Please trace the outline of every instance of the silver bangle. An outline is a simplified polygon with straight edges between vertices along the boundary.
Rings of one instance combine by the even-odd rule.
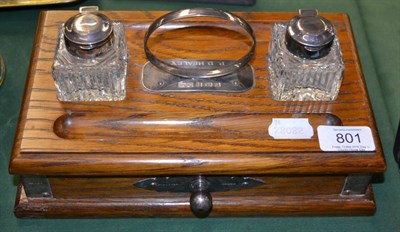
[[[197,77],[198,78],[211,78],[228,75],[236,71],[246,65],[252,58],[255,52],[256,40],[254,33],[250,25],[243,19],[238,16],[224,10],[209,8],[193,8],[191,9],[185,9],[172,12],[161,17],[154,21],[149,27],[144,39],[144,51],[149,62],[161,70],[177,76],[189,78]],[[157,58],[150,50],[147,45],[148,40],[153,32],[163,25],[164,25],[175,20],[186,18],[192,18],[195,17],[209,17],[220,18],[235,23],[245,30],[251,37],[253,41],[252,46],[247,54],[229,65],[211,69],[193,69],[181,68],[166,62],[163,60]]]

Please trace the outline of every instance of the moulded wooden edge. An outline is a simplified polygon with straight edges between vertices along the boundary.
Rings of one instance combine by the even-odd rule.
[[[28,199],[21,184],[18,191],[14,212],[17,218],[100,218],[133,217],[195,217],[190,210],[189,199],[179,197],[174,199],[156,198],[138,198],[78,199]],[[358,216],[364,216],[373,215],[376,209],[371,186],[369,188],[366,195],[358,196],[323,195],[301,196],[261,196],[235,197],[213,198],[213,207],[210,217],[249,217],[272,216],[343,216],[347,215]]]
[[[351,162],[348,161],[348,157],[342,154],[330,153],[291,153],[261,154],[257,153],[251,154],[204,154],[200,157],[193,158],[193,154],[145,154],[126,155],[118,154],[118,159],[114,159],[116,154],[85,154],[84,158],[81,154],[68,154],[68,162],[57,157],[63,154],[49,154],[43,153],[39,155],[35,154],[24,154],[13,161],[9,168],[10,173],[14,174],[53,175],[117,176],[140,175],[146,176],[163,175],[191,175],[200,173],[210,175],[226,175],[283,174],[312,174],[321,173],[325,174],[376,173],[384,172],[386,168],[384,161],[379,162],[367,153],[362,153],[357,157],[353,157]],[[321,161],[314,158],[320,156],[326,156],[324,159],[324,165],[320,165]],[[52,164],[47,163],[50,159]],[[287,165],[291,163],[291,168]]]

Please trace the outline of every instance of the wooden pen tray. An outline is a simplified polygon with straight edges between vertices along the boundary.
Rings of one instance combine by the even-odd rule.
[[[188,200],[189,193],[160,193],[136,188],[131,184],[144,177],[191,175],[218,176],[255,176],[264,180],[267,185],[250,190],[213,194],[214,204],[211,216],[373,214],[375,207],[370,187],[362,196],[343,196],[341,192],[347,177],[351,175],[379,173],[385,171],[385,164],[354,41],[349,20],[347,14],[322,14],[336,26],[345,64],[345,73],[338,98],[334,101],[298,102],[273,100],[270,95],[266,62],[273,22],[288,21],[296,13],[237,13],[251,25],[256,35],[257,43],[255,56],[250,63],[254,69],[255,85],[248,91],[240,93],[153,93],[145,90],[141,83],[142,66],[147,62],[143,49],[143,39],[149,24],[167,12],[102,12],[114,20],[121,20],[125,25],[129,60],[128,67],[127,96],[125,100],[116,102],[61,102],[57,100],[55,87],[51,72],[57,40],[58,26],[78,12],[72,11],[44,11],[40,17],[14,150],[10,164],[10,172],[27,178],[36,177],[45,178],[52,191],[51,197],[30,197],[25,184],[20,188],[16,206],[16,215],[23,217],[91,217],[134,216],[191,216]],[[160,29],[148,46],[164,58],[175,58],[183,54],[188,59],[208,54],[210,59],[224,59],[228,57],[240,57],[249,47],[251,42],[244,32],[214,29],[206,25],[225,22],[201,17],[200,21],[184,20]],[[320,149],[316,130],[317,125],[333,124],[349,126],[367,126],[371,128],[377,151],[369,152],[324,152]],[[315,134],[310,138],[303,140],[275,140],[267,132],[273,118],[288,118],[292,117],[308,118]]]

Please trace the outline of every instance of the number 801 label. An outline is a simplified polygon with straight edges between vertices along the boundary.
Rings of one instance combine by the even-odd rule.
[[[369,127],[363,126],[318,126],[317,130],[318,134],[319,143],[321,150],[326,151],[373,151],[376,149],[371,130]]]

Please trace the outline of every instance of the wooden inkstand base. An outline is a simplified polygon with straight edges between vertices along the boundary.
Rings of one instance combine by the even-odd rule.
[[[237,13],[251,25],[257,37],[256,53],[250,63],[254,72],[254,86],[245,92],[152,92],[142,87],[142,68],[147,61],[143,48],[143,38],[149,25],[166,12],[103,12],[113,20],[122,20],[125,25],[129,58],[126,100],[116,102],[58,102],[51,71],[57,39],[58,25],[77,13],[73,11],[47,11],[41,13],[14,150],[10,163],[10,173],[21,176],[15,209],[16,216],[32,218],[143,217],[193,217],[190,198],[197,193],[210,203],[210,217],[243,216],[347,215],[371,215],[376,211],[371,184],[371,175],[384,172],[386,167],[377,131],[371,109],[348,17],[344,14],[323,14],[336,26],[345,64],[345,73],[338,98],[334,101],[275,101],[270,97],[266,60],[273,22],[288,21],[295,13]],[[192,55],[204,51],[215,51],[210,59],[218,59],[217,54],[223,56],[240,55],[249,45],[249,38],[239,32],[207,27],[208,23],[216,20],[204,18],[200,22],[189,20],[174,23],[163,29],[149,41],[149,46],[167,59],[178,53]],[[320,149],[317,129],[321,125],[366,126],[371,128],[376,151],[339,151],[325,152]],[[267,131],[274,118],[307,118],[314,134],[309,139],[274,139]],[[199,27],[185,27],[199,22]]]

